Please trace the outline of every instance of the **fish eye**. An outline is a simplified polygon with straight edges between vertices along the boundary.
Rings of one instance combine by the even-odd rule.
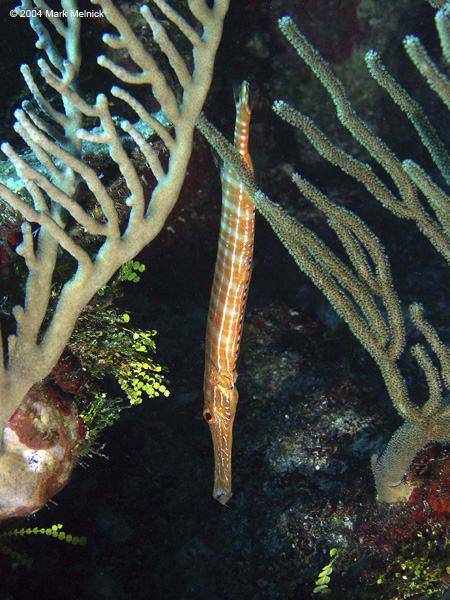
[[[208,408],[203,411],[203,415],[206,421],[210,424],[214,423],[215,419],[215,417],[214,413]]]

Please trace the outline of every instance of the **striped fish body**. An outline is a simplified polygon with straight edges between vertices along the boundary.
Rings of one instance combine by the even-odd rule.
[[[243,320],[251,272],[254,237],[254,207],[253,203],[242,187],[231,168],[225,165],[222,171],[222,207],[219,242],[209,309],[206,335],[204,387],[204,416],[209,425],[213,442],[215,471],[213,496],[224,505],[231,496],[231,465],[232,431],[238,397],[236,386],[236,364],[239,352]],[[240,88],[236,103],[235,145],[248,167],[252,167],[248,151],[248,137],[250,116],[249,89],[248,83],[244,82]]]

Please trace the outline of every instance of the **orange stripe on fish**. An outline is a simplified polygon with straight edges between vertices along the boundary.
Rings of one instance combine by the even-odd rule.
[[[254,237],[254,206],[231,168],[225,164],[221,174],[222,184],[222,207],[219,242],[209,309],[206,336],[204,386],[204,417],[209,425],[213,441],[215,470],[213,496],[224,505],[231,496],[231,466],[232,430],[238,398],[236,386],[236,364],[239,352],[243,320],[251,272]],[[251,112],[248,82],[242,82],[236,102],[235,145],[248,167],[253,168],[248,151],[248,137]]]

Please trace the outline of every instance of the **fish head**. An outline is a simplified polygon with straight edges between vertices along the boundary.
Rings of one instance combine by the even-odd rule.
[[[203,415],[209,426],[213,442],[214,452],[214,480],[213,497],[222,504],[226,504],[232,494],[231,487],[231,463],[232,441],[232,430],[238,398],[238,392],[235,386],[228,381],[217,382],[213,385],[212,394],[207,396],[205,390],[205,404]]]

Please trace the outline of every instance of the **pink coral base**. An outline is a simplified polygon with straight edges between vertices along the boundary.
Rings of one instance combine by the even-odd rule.
[[[31,389],[19,408],[10,419],[3,433],[3,451],[0,457],[0,520],[15,516],[23,516],[35,512],[47,503],[49,499],[66,485],[85,443],[84,429],[80,424],[76,409],[68,402],[62,403],[60,398],[48,384],[40,383]]]

